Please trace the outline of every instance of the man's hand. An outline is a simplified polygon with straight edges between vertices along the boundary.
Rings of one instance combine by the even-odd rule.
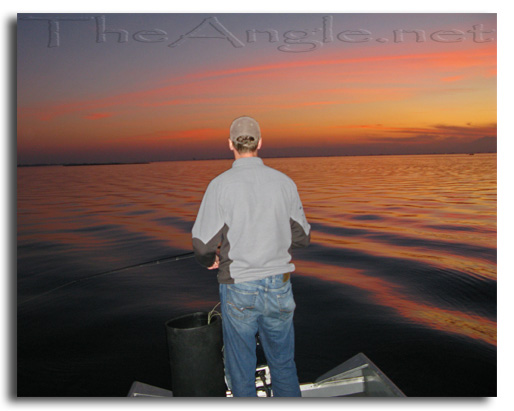
[[[217,269],[219,266],[219,257],[220,256],[216,255],[215,262],[209,267],[207,268],[210,270]]]

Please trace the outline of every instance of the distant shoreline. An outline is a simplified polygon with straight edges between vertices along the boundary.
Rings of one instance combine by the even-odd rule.
[[[41,167],[62,166],[66,167],[85,166],[119,165],[138,165],[164,162],[197,161],[228,160],[232,160],[234,157],[218,157],[216,158],[194,158],[190,159],[168,160],[145,161],[137,162],[120,162],[98,163],[64,163],[42,164],[18,164],[17,167]],[[413,156],[436,155],[464,155],[497,154],[497,152],[483,152],[469,153],[465,152],[461,153],[455,152],[450,152],[448,153],[427,153],[405,154],[350,154],[346,155],[342,154],[335,155],[313,156],[262,156],[263,159],[286,158],[317,158],[340,157],[365,157],[388,156]]]
[[[149,164],[152,162],[126,162],[128,163],[120,162],[111,162],[107,163],[65,163],[61,164],[57,163],[53,164],[18,164],[17,167],[38,167],[61,166],[66,167],[85,166],[91,166],[114,165],[128,165],[145,164]]]

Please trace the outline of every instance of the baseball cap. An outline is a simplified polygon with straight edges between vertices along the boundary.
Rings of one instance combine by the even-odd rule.
[[[242,116],[235,119],[232,123],[230,129],[230,138],[233,142],[237,142],[237,138],[240,136],[248,136],[255,137],[256,141],[260,140],[261,135],[259,125],[256,120],[251,117],[247,116]]]

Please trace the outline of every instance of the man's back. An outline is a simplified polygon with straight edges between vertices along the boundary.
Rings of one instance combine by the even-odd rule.
[[[193,230],[193,243],[196,251],[211,250],[221,242],[220,259],[218,277],[219,283],[227,283],[251,281],[277,274],[294,271],[294,265],[290,263],[291,257],[289,250],[293,244],[303,246],[308,245],[310,227],[306,220],[295,183],[283,173],[264,165],[259,157],[237,159],[231,168],[217,177],[209,184]]]

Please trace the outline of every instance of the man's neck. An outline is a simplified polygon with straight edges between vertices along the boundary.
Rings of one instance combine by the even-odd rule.
[[[241,153],[237,152],[237,150],[234,150],[234,154],[235,160],[242,158],[258,157],[258,151]]]

